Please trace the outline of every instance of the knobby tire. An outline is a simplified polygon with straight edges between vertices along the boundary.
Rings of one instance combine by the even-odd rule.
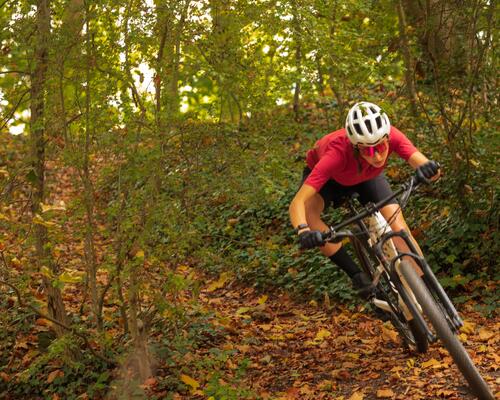
[[[427,352],[429,344],[426,334],[414,320],[407,321],[399,307],[397,298],[390,298],[383,296],[382,300],[392,303],[394,308],[399,311],[396,313],[392,312],[390,316],[391,322],[399,333],[406,347],[410,348],[418,353],[422,354]],[[368,254],[370,251],[363,246],[363,239],[359,240],[351,240],[354,249],[357,257],[364,271],[373,276],[375,269]],[[381,281],[385,278],[382,276]],[[382,286],[380,282],[378,286]]]
[[[401,261],[401,271],[403,275],[428,319],[434,328],[438,337],[440,338],[444,346],[449,352],[461,372],[467,381],[471,389],[478,398],[482,400],[494,400],[494,397],[489,387],[480,374],[466,350],[458,338],[453,332],[447,322],[445,317],[425,284],[413,267],[408,261]]]

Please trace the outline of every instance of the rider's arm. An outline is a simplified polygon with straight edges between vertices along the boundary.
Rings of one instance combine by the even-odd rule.
[[[417,151],[412,154],[408,160],[408,162],[412,168],[416,169],[429,161],[429,159],[419,151]],[[442,171],[438,170],[438,173],[433,177],[430,179],[433,181],[437,180],[440,176],[441,172]]]
[[[294,229],[303,224],[307,224],[305,205],[306,201],[313,197],[316,193],[315,189],[307,184],[303,184],[295,196],[290,204],[289,209],[289,213],[291,222]],[[304,231],[309,229],[307,227]]]

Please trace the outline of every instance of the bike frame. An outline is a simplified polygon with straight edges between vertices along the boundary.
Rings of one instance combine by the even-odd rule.
[[[387,272],[403,303],[403,312],[408,319],[408,311],[411,316],[426,334],[429,342],[434,342],[438,339],[430,330],[422,315],[420,306],[417,302],[411,290],[403,279],[399,269],[399,261],[404,257],[411,257],[420,268],[423,275],[423,279],[431,293],[438,299],[450,328],[456,333],[463,326],[463,322],[455,308],[426,261],[419,253],[408,232],[404,230],[395,232],[390,229],[386,232],[385,228],[373,237],[366,225],[364,218],[374,216],[383,220],[387,226],[389,225],[378,210],[392,199],[403,193],[408,196],[417,181],[412,180],[386,199],[375,204],[371,203],[366,204],[361,212],[357,211],[351,199],[349,203],[351,210],[356,215],[331,228],[329,234],[333,234],[334,240],[329,236],[330,241],[339,241],[345,238],[360,240],[352,231],[348,230],[338,231],[338,230],[355,223],[367,239],[366,245],[372,250],[376,258],[381,262],[382,266],[377,266],[373,279],[372,286],[377,286],[384,269]],[[391,240],[395,237],[400,237],[411,251],[400,253],[392,250],[389,259],[384,251],[384,245],[394,246]],[[377,298],[373,302],[377,306]]]

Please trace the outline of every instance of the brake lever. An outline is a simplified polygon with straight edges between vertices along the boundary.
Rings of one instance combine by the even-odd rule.
[[[338,243],[342,241],[342,239],[336,237],[336,232],[332,229],[330,227],[329,231],[325,232],[322,233],[322,237],[324,241],[332,243]]]

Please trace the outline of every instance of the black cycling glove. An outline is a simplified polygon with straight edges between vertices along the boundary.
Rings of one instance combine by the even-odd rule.
[[[416,172],[416,176],[419,181],[425,183],[430,183],[430,179],[435,176],[438,172],[439,168],[439,164],[437,162],[433,161],[429,161],[417,168]]]
[[[305,231],[299,234],[299,241],[301,248],[306,249],[314,248],[315,247],[322,246],[325,244],[325,240],[323,239],[322,234],[320,231]]]

